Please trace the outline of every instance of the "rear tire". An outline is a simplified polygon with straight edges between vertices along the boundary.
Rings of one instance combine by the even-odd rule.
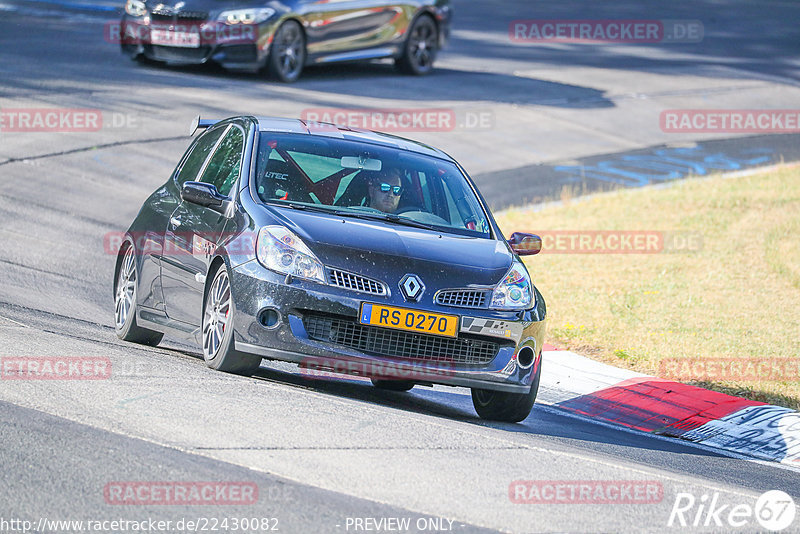
[[[128,243],[120,251],[116,277],[114,286],[115,302],[115,331],[120,340],[153,346],[158,345],[165,334],[137,326],[136,320],[138,275],[136,264],[135,250],[132,244]]]
[[[401,392],[405,392],[410,390],[414,387],[414,383],[409,381],[395,380],[386,380],[376,379],[372,378],[371,381],[374,387],[385,390]]]
[[[203,355],[206,363],[210,368],[225,372],[243,375],[252,375],[259,368],[262,358],[258,356],[240,352],[235,350],[233,341],[234,321],[235,310],[230,279],[225,265],[221,264],[211,275],[213,280],[206,292],[203,305],[202,334]]]
[[[267,63],[269,72],[272,77],[284,83],[291,83],[296,81],[300,76],[304,67],[306,56],[305,36],[300,25],[296,21],[290,20],[282,24],[275,32],[271,46],[270,55]]]
[[[426,75],[432,71],[438,48],[438,30],[435,23],[429,15],[421,15],[412,25],[405,43],[402,56],[395,61],[395,66],[402,72],[413,75]]]
[[[483,419],[513,423],[520,422],[527,418],[533,408],[538,391],[541,371],[541,363],[528,393],[521,394],[472,388],[472,398],[474,407],[479,416]]]

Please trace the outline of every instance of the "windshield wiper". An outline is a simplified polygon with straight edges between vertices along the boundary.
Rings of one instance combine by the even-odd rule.
[[[336,215],[353,217],[362,219],[384,221],[412,227],[438,231],[434,226],[416,221],[393,214],[386,213],[382,214],[363,213],[339,210],[334,212]]]
[[[327,213],[336,213],[335,210],[330,207],[321,205],[315,205],[288,201],[278,203],[274,202],[270,205],[277,206],[286,207],[299,210],[304,210],[317,211]]]
[[[300,203],[288,201],[277,203],[273,203],[272,205],[288,207],[294,209],[316,211],[344,217],[350,217],[368,220],[375,220],[394,223],[396,224],[435,231],[439,231],[434,226],[397,215],[388,213],[368,213],[337,209],[333,206]]]
[[[399,224],[414,227],[432,230],[436,231],[436,228],[432,225],[416,221],[412,219],[407,218],[392,214],[386,214],[386,219]]]

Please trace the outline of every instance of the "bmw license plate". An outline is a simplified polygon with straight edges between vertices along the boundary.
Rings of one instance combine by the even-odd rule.
[[[369,303],[362,303],[359,318],[361,324],[408,331],[452,337],[457,337],[459,321],[459,316],[432,313],[423,311]]]
[[[167,27],[163,28],[157,28],[153,27],[150,33],[151,44],[156,45],[189,48],[198,48],[200,45],[200,33],[175,30]]]

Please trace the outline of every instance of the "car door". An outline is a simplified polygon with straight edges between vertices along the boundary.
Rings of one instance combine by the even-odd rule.
[[[222,236],[228,219],[223,210],[208,208],[182,200],[170,218],[165,235],[165,259],[162,263],[162,281],[168,318],[196,327],[200,327],[204,286],[211,255]],[[241,171],[245,137],[244,128],[235,124],[228,124],[216,141],[211,154],[205,161],[193,181],[200,181],[214,185],[222,196],[230,195]]]
[[[406,3],[393,0],[328,0],[307,2],[307,11],[305,16],[308,53],[312,55],[317,54],[327,54],[376,47],[395,38],[399,27],[405,26],[407,18],[414,8]]]
[[[143,205],[139,218],[147,222],[140,228],[134,228],[133,235],[137,248],[141,249],[142,262],[140,275],[139,296],[141,306],[163,312],[165,308],[161,280],[165,230],[169,219],[181,201],[180,194],[180,184],[188,180],[194,180],[225,128],[215,131],[209,131],[195,139],[186,151],[167,182],[153,193]]]

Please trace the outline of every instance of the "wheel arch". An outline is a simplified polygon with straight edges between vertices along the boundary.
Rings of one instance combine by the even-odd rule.
[[[203,308],[202,312],[205,313],[205,303],[208,292],[215,276],[220,266],[228,267],[228,264],[222,255],[218,253],[212,260],[208,269],[203,292]]]
[[[416,13],[413,17],[409,23],[407,32],[406,41],[410,36],[410,31],[414,24],[422,17],[427,17],[432,20],[437,31],[437,44],[439,39],[441,35],[441,26],[439,21],[436,16],[433,8],[429,6],[425,6]]]
[[[305,25],[304,25],[302,20],[296,16],[292,15],[278,21],[274,25],[274,29],[270,35],[269,48],[269,54],[272,54],[274,39],[275,35],[282,26],[288,22],[293,22],[297,23],[300,28],[303,35],[305,48],[307,52],[308,44],[308,36]]]

